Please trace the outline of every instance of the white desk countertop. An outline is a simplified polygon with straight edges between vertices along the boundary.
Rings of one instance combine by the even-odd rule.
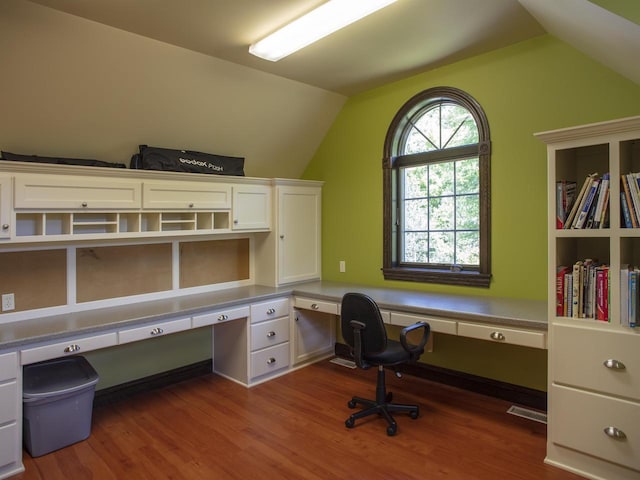
[[[540,331],[547,331],[547,305],[545,301],[444,294],[367,286],[355,284],[321,281],[315,281],[277,288],[258,285],[226,289],[208,293],[181,296],[160,300],[142,302],[126,305],[36,318],[9,323],[0,324],[0,350],[73,336],[79,336],[183,316],[197,315],[212,310],[229,308],[243,304],[259,302],[279,297],[292,295],[339,303],[346,292],[362,292],[373,298],[382,309],[481,323],[488,323]]]

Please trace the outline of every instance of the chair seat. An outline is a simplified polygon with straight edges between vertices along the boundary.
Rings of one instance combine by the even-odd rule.
[[[376,365],[394,365],[404,363],[410,360],[411,356],[410,353],[405,350],[399,341],[387,340],[387,346],[385,351],[374,354],[367,353],[362,356],[369,363]]]

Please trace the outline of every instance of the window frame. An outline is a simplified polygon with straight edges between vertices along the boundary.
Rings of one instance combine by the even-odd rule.
[[[383,273],[385,280],[396,280],[481,287],[489,287],[491,277],[490,244],[490,162],[491,146],[488,120],[480,104],[466,92],[452,87],[433,87],[419,93],[407,101],[396,114],[389,127],[385,138],[383,154]],[[400,167],[409,164],[420,163],[420,158],[433,158],[442,154],[447,161],[477,155],[479,163],[479,188],[480,216],[479,220],[480,248],[480,264],[478,268],[465,270],[449,269],[415,265],[405,265],[400,262],[400,200],[398,196],[400,189]],[[478,129],[478,143],[472,148],[466,146],[407,155],[398,155],[410,119],[428,104],[444,101],[460,105],[469,111],[474,118]]]

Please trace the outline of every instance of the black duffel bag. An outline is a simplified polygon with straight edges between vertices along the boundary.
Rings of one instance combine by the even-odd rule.
[[[115,163],[97,160],[89,159],[66,158],[62,157],[46,157],[34,155],[30,155],[14,154],[9,152],[1,151],[2,159],[11,161],[30,162],[54,164],[74,165],[119,168],[126,168],[126,165],[122,163]]]
[[[140,145],[138,154],[132,155],[130,169],[160,170],[178,172],[198,173],[224,175],[244,176],[244,158],[224,156],[195,151],[170,149]]]

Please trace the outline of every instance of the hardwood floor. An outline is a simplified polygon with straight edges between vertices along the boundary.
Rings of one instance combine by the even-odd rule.
[[[375,417],[359,421],[353,429],[347,429],[343,423],[350,413],[346,402],[354,395],[373,398],[376,370],[353,370],[324,361],[249,389],[215,375],[209,375],[94,409],[91,437],[85,441],[34,459],[24,452],[26,471],[14,480],[119,479],[336,479],[397,480],[426,479],[468,479],[575,480],[581,477],[544,464],[546,425],[504,413],[511,403],[404,375],[402,380],[387,372],[387,386],[394,394],[394,401],[419,404],[421,411],[418,420],[397,414],[398,435],[387,437],[384,419]]]

